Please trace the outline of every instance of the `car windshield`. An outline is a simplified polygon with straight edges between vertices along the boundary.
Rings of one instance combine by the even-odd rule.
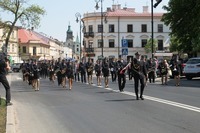
[[[200,63],[200,59],[192,59],[188,60],[187,64],[196,64]]]

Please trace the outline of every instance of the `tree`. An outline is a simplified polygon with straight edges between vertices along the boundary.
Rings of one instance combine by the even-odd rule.
[[[144,46],[146,47],[144,48],[146,53],[151,53],[152,51],[152,39],[150,39],[146,42],[148,43]],[[153,40],[153,51],[155,52],[156,51],[158,46],[155,44],[157,43],[156,40]]]
[[[188,53],[188,55],[198,52],[200,49],[199,50],[200,44],[200,27],[200,13],[199,15],[200,9],[200,0],[191,1],[185,0],[170,0],[167,6],[162,7],[168,12],[164,14],[162,20],[165,24],[169,26],[172,31],[170,35],[176,38],[180,45],[178,46],[181,51],[185,53]]]
[[[7,54],[7,49],[11,34],[12,34],[13,30],[16,25],[16,24],[19,20],[20,22],[22,25],[22,26],[30,28],[31,27],[38,28],[40,23],[41,16],[45,14],[45,10],[39,6],[34,4],[30,5],[28,4],[28,0],[0,0],[0,9],[4,12],[6,12],[12,15],[13,16],[13,20],[3,21],[0,20],[0,28],[4,28],[4,35],[3,35],[5,38],[5,51]]]

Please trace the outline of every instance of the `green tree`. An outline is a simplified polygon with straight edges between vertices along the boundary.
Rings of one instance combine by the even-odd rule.
[[[146,42],[148,43],[144,46],[146,47],[144,48],[146,53],[152,53],[152,39],[150,39]],[[155,52],[156,51],[158,46],[157,47],[157,42],[154,38],[153,43],[153,51]]]
[[[45,10],[38,5],[34,4],[29,5],[28,0],[0,0],[0,9],[4,12],[5,12],[12,15],[13,20],[1,21],[0,19],[0,28],[4,28],[5,46],[5,51],[7,54],[7,49],[10,38],[11,35],[17,22],[19,21],[22,25],[23,26],[29,28],[31,27],[38,28],[40,23],[41,15],[42,17],[45,13]]]
[[[162,20],[165,24],[169,26],[172,31],[170,35],[172,36],[170,37],[175,37],[177,41],[178,41],[180,45],[178,47],[180,48],[177,50],[180,50],[185,53],[188,53],[188,55],[198,52],[200,50],[199,48],[200,43],[199,39],[200,35],[200,13],[199,15],[200,9],[200,0],[191,1],[185,0],[170,0],[167,6],[162,7],[168,12],[164,14]]]

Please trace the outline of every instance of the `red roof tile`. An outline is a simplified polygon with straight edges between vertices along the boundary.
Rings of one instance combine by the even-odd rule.
[[[46,44],[47,46],[48,43],[42,40],[42,39],[35,35],[35,33],[30,30],[23,29],[19,29],[18,32],[18,37],[20,41],[20,43],[31,43],[29,42],[34,41],[34,43],[42,44]]]

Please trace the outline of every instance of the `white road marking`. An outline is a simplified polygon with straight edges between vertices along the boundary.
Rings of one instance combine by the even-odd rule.
[[[173,106],[185,109],[196,112],[199,112],[200,114],[200,108],[198,107],[192,106],[185,104],[180,103],[171,101],[158,98],[145,95],[144,94],[144,98],[149,100],[157,102],[162,103]],[[115,90],[111,88],[105,88],[105,89],[110,91],[117,92],[128,95],[133,96],[135,96],[135,93],[126,91],[122,92],[119,92],[119,90]]]

